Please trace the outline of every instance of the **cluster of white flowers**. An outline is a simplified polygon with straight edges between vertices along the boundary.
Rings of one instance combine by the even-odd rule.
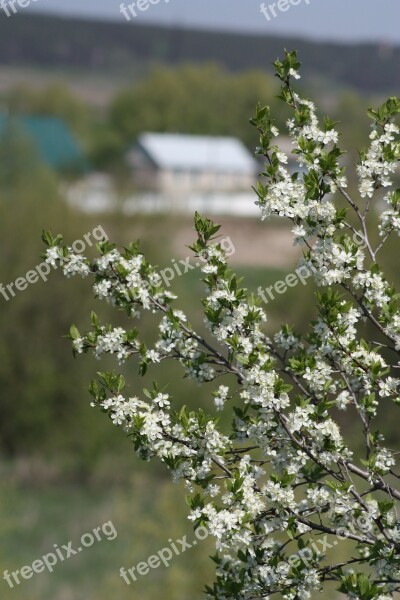
[[[385,236],[385,233],[392,231],[397,231],[398,235],[400,235],[400,215],[398,211],[394,209],[389,210],[385,211],[381,214],[380,219],[381,220],[380,227],[380,234]]]
[[[66,277],[70,277],[75,275],[79,275],[82,277],[86,277],[90,271],[88,261],[79,254],[73,252],[72,248],[68,248],[68,259],[66,260],[61,250],[58,246],[47,248],[45,261],[53,267],[61,265],[63,266],[63,272]]]
[[[388,303],[390,299],[389,290],[389,286],[380,273],[364,272],[360,272],[354,278],[353,283],[356,289],[362,289],[364,293],[365,297],[369,304],[381,308]]]
[[[60,254],[60,250],[58,246],[54,246],[47,249],[45,254],[47,263],[54,267],[58,266],[59,262],[61,258]]]
[[[123,425],[126,429],[130,428],[131,420],[138,410],[139,403],[137,398],[131,398],[127,400],[121,395],[120,395],[106,399],[106,400],[101,403],[101,407],[109,412],[113,424],[117,426]],[[96,405],[92,403],[94,407]]]
[[[367,197],[372,198],[375,190],[381,186],[386,187],[393,185],[391,176],[395,173],[397,166],[397,162],[399,154],[399,142],[395,140],[399,133],[399,128],[393,123],[386,123],[383,127],[383,133],[379,135],[378,129],[374,128],[370,135],[371,144],[365,156],[358,166],[358,173],[360,180],[359,190],[362,197]]]
[[[315,279],[318,284],[324,286],[330,286],[335,283],[340,283],[352,277],[355,270],[359,270],[363,269],[364,255],[361,248],[356,248],[354,244],[347,249],[345,249],[342,244],[336,242],[332,239],[325,237],[316,241],[314,246],[306,264],[309,268],[313,267],[315,272]]]
[[[299,350],[301,346],[300,340],[299,336],[296,335],[291,331],[285,328],[279,331],[279,332],[275,334],[274,339],[275,343],[278,348],[286,351],[291,350]]]
[[[385,196],[384,200],[390,207],[390,209],[382,212],[380,216],[379,232],[382,237],[389,235],[395,230],[399,236],[400,234],[400,194],[398,190],[394,191]]]
[[[400,315],[396,296],[376,262],[376,255],[369,238],[365,210],[347,194],[338,134],[328,118],[321,126],[313,103],[300,97],[291,87],[290,78],[297,79],[299,65],[295,53],[287,53],[285,61],[276,63],[278,77],[282,80],[282,96],[295,115],[287,123],[297,161],[305,173],[298,177],[287,170],[288,156],[270,142],[280,134],[266,109],[258,108],[254,124],[261,133],[259,153],[267,156],[266,171],[257,191],[262,219],[275,214],[290,220],[294,241],[304,244],[303,264],[310,269],[319,288],[318,314],[304,337],[285,324],[270,340],[265,331],[266,315],[229,270],[225,253],[214,237],[219,226],[196,214],[197,239],[191,250],[202,257],[206,295],[203,300],[207,339],[195,331],[182,311],[174,307],[175,295],[161,286],[156,272],[134,245],[121,252],[107,242],[101,245],[101,257],[91,262],[56,243],[47,250],[47,262],[63,265],[65,275],[93,275],[93,293],[136,319],[146,310],[160,316],[157,339],[151,349],[139,339],[139,331],[100,325],[92,314],[92,331],[83,335],[71,327],[74,352],[80,354],[92,349],[97,358],[110,353],[120,362],[137,358],[141,374],[167,358],[176,360],[186,377],[214,388],[216,378],[234,379],[212,391],[216,411],[232,409],[232,429],[199,407],[175,409],[170,396],[156,386],[144,392],[148,400],[123,396],[124,378],[114,373],[103,373],[100,383],[92,382],[93,405],[106,412],[114,425],[125,428],[141,458],[157,457],[169,467],[174,481],[183,481],[190,493],[190,518],[197,526],[206,525],[216,539],[216,583],[206,591],[208,600],[252,600],[280,593],[284,600],[307,599],[324,584],[327,574],[340,582],[341,590],[350,599],[388,600],[399,590],[396,579],[399,568],[400,525],[395,504],[400,500],[400,491],[394,487],[396,452],[386,448],[374,420],[389,398],[399,403],[400,382],[391,370],[399,367]],[[361,196],[370,198],[378,187],[389,187],[399,155],[398,128],[392,122],[399,105],[392,99],[377,116],[369,150],[362,156],[358,170]],[[338,535],[342,530],[356,545],[353,560],[336,565],[329,562],[324,551],[317,548],[315,534]],[[382,245],[393,230],[400,232],[400,193],[392,192],[385,197],[391,208],[381,215],[380,228]],[[347,428],[339,429],[336,410],[348,410],[352,430],[362,432],[366,457],[362,462],[346,441]],[[341,194],[359,221],[362,246],[354,241],[355,230],[336,201],[334,193]],[[367,322],[377,335],[372,343],[361,338]],[[364,562],[368,564],[371,583],[363,575]]]
[[[222,410],[228,398],[229,388],[230,387],[224,386],[223,385],[219,387],[214,399],[215,407],[216,405],[217,410]]]
[[[382,448],[377,453],[374,458],[374,465],[376,470],[382,474],[386,473],[394,466],[396,462],[392,453],[388,449]]]
[[[344,410],[351,404],[352,400],[351,394],[348,390],[344,390],[338,394],[336,401],[337,405],[340,410]]]
[[[389,376],[384,380],[379,382],[379,396],[384,397],[389,397],[397,394],[398,389],[400,385],[400,380]]]
[[[384,332],[393,342],[397,351],[400,350],[400,313],[398,312],[392,315],[390,320],[388,320],[385,324]]]
[[[124,329],[120,327],[118,327],[109,332],[97,336],[95,351],[95,356],[99,359],[103,353],[117,354],[120,363],[124,361],[129,354],[129,350],[124,346],[126,339],[126,333]]]

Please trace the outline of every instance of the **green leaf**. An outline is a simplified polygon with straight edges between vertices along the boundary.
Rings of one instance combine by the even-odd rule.
[[[70,334],[70,338],[73,340],[75,340],[81,337],[81,336],[76,326],[74,325],[73,324],[70,328],[69,332]]]

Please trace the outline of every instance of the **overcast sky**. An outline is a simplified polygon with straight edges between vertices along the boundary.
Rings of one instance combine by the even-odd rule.
[[[146,12],[138,12],[132,22],[157,22],[170,25],[175,24],[191,27],[205,27],[273,33],[295,34],[320,39],[325,39],[353,41],[365,40],[400,43],[400,0],[288,0],[288,10],[284,12],[275,9],[275,18],[269,11],[270,21],[260,11],[260,0],[158,0],[154,0]],[[50,12],[110,19],[127,22],[120,12],[120,0],[36,0],[29,10]],[[276,4],[274,0],[267,0],[265,6]],[[131,4],[133,0],[125,0],[125,4]]]

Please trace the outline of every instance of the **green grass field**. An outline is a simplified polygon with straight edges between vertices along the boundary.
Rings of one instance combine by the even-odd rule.
[[[160,550],[186,535],[189,542],[195,539],[190,524],[185,518],[187,507],[184,502],[182,490],[166,479],[135,474],[135,458],[132,452],[132,475],[125,485],[88,486],[84,482],[78,486],[46,485],[25,485],[3,480],[0,513],[1,549],[0,556],[1,570],[14,571],[32,563],[52,551],[55,543],[61,548],[71,540],[76,550],[82,535],[111,521],[118,534],[114,540],[103,539],[66,560],[55,565],[52,574],[47,571],[34,576],[11,589],[3,578],[0,583],[0,597],[5,599],[26,600],[97,600],[142,598],[157,600],[161,596],[173,600],[200,599],[203,585],[211,576],[211,562],[207,559],[212,549],[209,541],[205,540],[178,556],[174,556],[168,569],[162,565],[128,586],[120,576],[119,571],[122,566],[127,570]]]

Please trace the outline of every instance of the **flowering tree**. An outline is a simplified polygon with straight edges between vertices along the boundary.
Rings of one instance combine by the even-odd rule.
[[[141,375],[149,366],[171,358],[179,362],[185,375],[204,385],[224,375],[233,382],[214,391],[216,409],[232,413],[232,430],[222,432],[215,415],[208,415],[201,409],[172,411],[169,396],[156,385],[141,398],[124,396],[125,381],[121,374],[107,372],[91,384],[92,406],[98,407],[129,434],[141,459],[157,457],[170,468],[174,480],[184,480],[189,491],[190,518],[196,527],[205,526],[216,539],[216,582],[205,590],[207,597],[222,600],[250,600],[280,594],[287,600],[304,599],[332,584],[350,599],[387,600],[400,591],[400,525],[397,510],[400,492],[396,485],[395,452],[385,446],[385,438],[376,428],[376,416],[387,402],[400,403],[399,379],[393,376],[399,367],[400,315],[396,294],[378,263],[378,254],[393,231],[400,234],[400,190],[391,182],[400,156],[399,128],[393,122],[400,109],[400,100],[392,97],[376,111],[368,111],[373,121],[370,147],[361,153],[358,168],[360,200],[348,195],[335,124],[328,117],[320,125],[314,104],[300,96],[292,86],[300,65],[294,51],[274,64],[281,83],[281,97],[294,113],[287,125],[303,175],[288,173],[286,156],[273,142],[278,133],[268,108],[259,108],[252,122],[261,135],[257,153],[266,157],[265,172],[256,192],[263,220],[273,214],[291,220],[295,242],[304,245],[303,264],[312,270],[319,289],[317,317],[304,338],[286,324],[271,338],[264,333],[265,313],[228,269],[226,255],[216,236],[219,226],[196,214],[197,239],[191,248],[202,260],[207,293],[203,303],[208,334],[206,339],[193,329],[184,313],[175,307],[176,296],[161,286],[161,278],[133,244],[121,251],[107,242],[98,245],[101,256],[91,262],[46,233],[48,263],[62,265],[65,275],[92,276],[94,296],[106,300],[135,320],[143,310],[160,315],[157,341],[150,350],[141,340],[139,330],[102,325],[93,313],[91,331],[82,336],[74,326],[70,332],[74,353],[114,354],[120,363],[137,356]],[[350,418],[361,425],[363,454],[353,453],[334,419],[338,412],[347,410]],[[371,243],[369,209],[384,187],[387,209],[379,215],[379,243]],[[360,329],[366,320],[375,333],[369,342],[362,338]],[[341,543],[347,558],[338,563],[330,549]],[[339,205],[340,196],[347,207]]]

